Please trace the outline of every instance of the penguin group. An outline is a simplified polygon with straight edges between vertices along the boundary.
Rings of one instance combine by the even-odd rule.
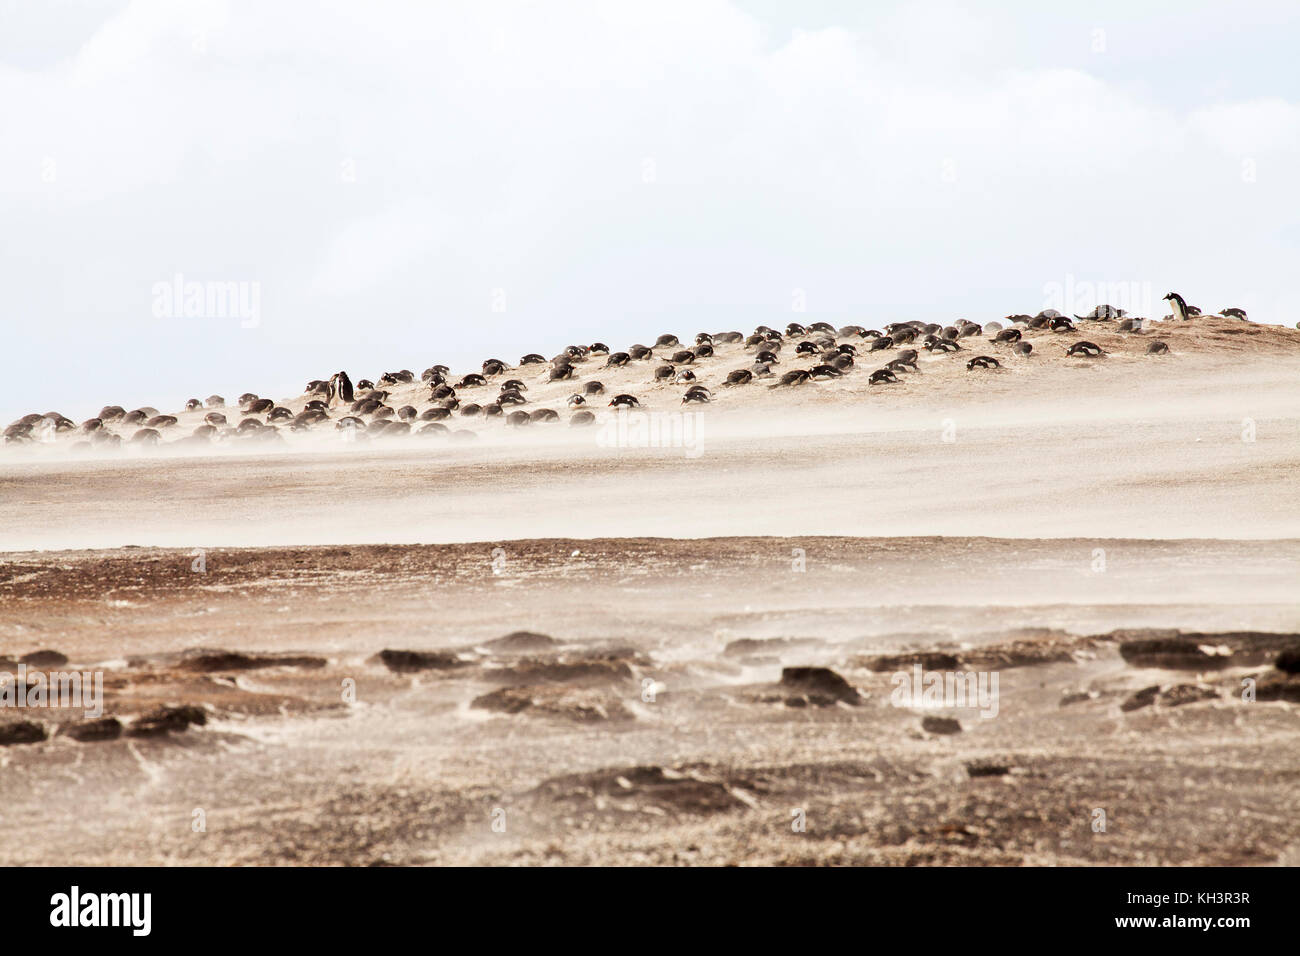
[[[595,424],[597,408],[632,410],[661,405],[665,390],[673,396],[668,407],[725,403],[728,394],[762,384],[773,390],[863,387],[863,394],[887,391],[924,378],[920,363],[960,361],[969,373],[1013,373],[1018,364],[1055,351],[1035,348],[1028,336],[1061,337],[1058,355],[1090,362],[1104,358],[1118,347],[1075,338],[1084,327],[1123,336],[1143,336],[1151,329],[1145,321],[1105,303],[1082,315],[1069,316],[1052,309],[981,323],[960,319],[948,324],[896,320],[877,327],[791,322],[781,329],[760,325],[748,334],[738,331],[700,332],[686,342],[670,331],[618,350],[600,342],[570,345],[550,358],[539,352],[524,353],[514,364],[501,357],[486,358],[477,369],[454,375],[447,364],[431,364],[418,375],[405,368],[354,381],[344,370],[307,382],[300,397],[280,402],[248,391],[231,403],[219,394],[190,399],[173,415],[145,405],[131,410],[112,404],[79,424],[57,412],[26,414],[2,431],[6,445],[71,440],[75,448],[281,444],[293,433],[336,433],[349,441],[422,435],[471,442],[487,427],[511,428],[556,425],[566,416],[571,427]],[[1173,323],[1189,322],[1202,313],[1178,293],[1168,293]],[[1159,338],[1144,345],[1146,356],[1170,355],[1169,342]],[[551,400],[534,401],[529,385],[546,393],[554,383],[564,383]],[[1244,310],[1226,307],[1217,315],[1246,320]],[[617,386],[608,389],[600,378],[612,375]]]

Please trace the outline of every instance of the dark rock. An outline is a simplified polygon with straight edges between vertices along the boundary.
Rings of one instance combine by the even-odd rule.
[[[937,734],[953,734],[960,733],[962,729],[959,721],[955,719],[935,716],[925,716],[922,721],[922,729],[927,732]]]
[[[1010,770],[1009,766],[996,764],[980,763],[967,764],[968,775],[973,778],[977,777],[1004,776],[1008,774]]]
[[[1154,704],[1160,692],[1160,685],[1153,685],[1136,692],[1121,704],[1121,711],[1129,712],[1149,706]]]
[[[633,715],[621,702],[611,696],[594,691],[554,686],[514,686],[502,688],[474,699],[469,706],[473,708],[517,715],[526,711],[584,722],[597,722],[632,719]]]
[[[377,659],[394,672],[407,673],[428,670],[445,670],[468,666],[468,662],[462,660],[453,652],[428,652],[386,649],[377,654]]]
[[[64,735],[81,742],[98,742],[116,739],[121,736],[123,727],[120,721],[113,717],[106,717],[101,719],[85,721],[71,725],[62,731]]]
[[[248,655],[242,653],[223,651],[197,653],[184,659],[180,666],[185,669],[203,672],[256,669],[279,666],[314,668],[324,667],[327,663],[324,658],[305,656],[278,656]]]
[[[32,652],[22,656],[19,661],[31,667],[61,667],[68,663],[68,657],[62,653],[54,650],[45,649]]]
[[[514,661],[504,666],[487,669],[483,673],[484,679],[497,683],[520,685],[532,685],[545,683],[568,684],[613,684],[631,680],[634,674],[627,662],[620,659],[593,658],[576,660],[530,659]]]
[[[782,669],[781,683],[784,686],[809,693],[810,703],[813,695],[819,695],[830,703],[841,701],[855,705],[862,702],[862,698],[858,691],[840,675],[831,669],[823,667],[786,667]]]
[[[0,746],[36,743],[48,739],[48,732],[41,723],[29,721],[17,721],[9,723],[0,724]]]
[[[1276,659],[1274,666],[1279,670],[1290,675],[1300,674],[1300,648],[1291,648],[1281,652]]]
[[[854,662],[875,672],[883,672],[907,670],[919,663],[924,670],[947,671],[960,669],[960,661],[955,655],[941,652],[909,652],[901,654],[859,658]]]
[[[1300,635],[1283,633],[1251,632],[1198,633],[1179,633],[1175,636],[1123,641],[1120,646],[1121,657],[1132,666],[1172,669],[1216,670],[1228,667],[1255,666],[1270,663],[1283,651],[1293,650],[1300,646]]]
[[[488,642],[484,646],[499,652],[528,652],[544,650],[557,646],[560,642],[550,636],[540,633],[525,631],[516,631]]]
[[[1293,703],[1300,703],[1300,677],[1285,675],[1276,671],[1264,674],[1256,682],[1255,692],[1257,701],[1285,701]]]
[[[134,736],[158,736],[174,731],[178,732],[183,731],[190,725],[205,725],[207,717],[206,713],[201,707],[190,705],[160,707],[136,719],[130,726],[129,733]]]

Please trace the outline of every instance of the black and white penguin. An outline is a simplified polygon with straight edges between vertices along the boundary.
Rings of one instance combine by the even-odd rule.
[[[1067,356],[1098,357],[1105,353],[1097,344],[1087,341],[1080,341],[1069,347],[1066,351]]]
[[[608,403],[609,407],[639,407],[640,403],[634,396],[625,393],[617,395]]]
[[[968,371],[976,369],[992,369],[1001,368],[1000,364],[996,358],[989,356],[980,355],[973,358],[966,363],[966,367]]]
[[[605,367],[621,367],[625,365],[630,361],[631,357],[628,352],[621,351],[612,353],[608,355]]]
[[[723,385],[732,386],[746,384],[752,382],[754,375],[750,370],[744,369],[740,369],[729,372]]]
[[[872,372],[869,378],[869,385],[892,383],[898,383],[899,381],[896,374],[887,368],[883,368]]]
[[[1175,292],[1171,292],[1162,298],[1170,302],[1173,313],[1173,319],[1177,321],[1187,321],[1190,317],[1187,305],[1184,298],[1179,294]]]

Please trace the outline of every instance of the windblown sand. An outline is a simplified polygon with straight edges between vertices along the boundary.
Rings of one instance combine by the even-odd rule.
[[[1145,356],[1149,339],[1088,327],[1077,336],[1031,335],[1040,354],[1020,361],[985,343],[928,361],[896,386],[866,386],[867,359],[847,379],[786,389],[716,387],[727,371],[749,364],[735,345],[696,370],[716,390],[691,448],[611,448],[596,429],[458,421],[478,438],[464,443],[415,437],[344,445],[331,431],[291,437],[277,450],[167,448],[94,458],[60,443],[0,450],[0,659],[57,649],[74,669],[103,671],[113,740],[75,740],[80,713],[0,708],[0,727],[35,721],[47,739],[0,746],[1,863],[1079,863],[1228,864],[1300,862],[1300,739],[1295,688],[1271,660],[1300,630],[1300,333],[1216,319],[1158,328],[1174,354]],[[929,652],[1000,677],[997,714],[894,706],[892,677]],[[1127,642],[1181,631],[1227,653],[1194,667],[1134,666]],[[587,365],[579,375],[639,396],[648,411],[680,412],[683,387],[648,385],[651,363],[615,371]],[[858,692],[853,701],[781,678],[784,667],[830,667]],[[134,722],[165,705],[198,707],[204,723],[148,733]],[[530,381],[530,405],[560,409],[574,384]],[[1066,359],[1060,352],[1078,337],[1111,350],[1106,359]],[[1004,358],[1002,372],[965,372],[964,360],[980,351]],[[960,733],[936,732],[932,716],[956,718]],[[1243,701],[1243,680],[1268,691]],[[812,364],[784,351],[781,368]],[[494,642],[518,630],[546,636]],[[185,434],[203,415],[181,414]]]

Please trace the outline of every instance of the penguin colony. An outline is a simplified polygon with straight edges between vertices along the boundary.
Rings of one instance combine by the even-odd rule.
[[[950,353],[972,374],[998,373],[1010,363],[1042,354],[1022,338],[1030,331],[1061,334],[1063,356],[1091,361],[1106,356],[1103,348],[1079,338],[1077,321],[1120,333],[1142,334],[1145,322],[1107,304],[1072,319],[1054,310],[1006,316],[1004,322],[974,323],[963,319],[948,327],[916,321],[888,323],[880,330],[851,324],[838,329],[825,322],[791,323],[782,331],[761,325],[748,335],[735,331],[697,334],[689,347],[672,334],[659,335],[653,345],[636,344],[615,352],[602,342],[570,346],[550,359],[539,353],[524,354],[515,366],[497,357],[484,360],[480,370],[455,377],[447,365],[433,364],[418,376],[406,368],[354,383],[344,371],[307,383],[296,410],[254,393],[243,393],[230,406],[220,394],[186,401],[185,412],[206,411],[201,422],[185,434],[178,418],[148,406],[130,410],[112,404],[79,424],[57,412],[27,414],[3,430],[4,443],[21,445],[70,437],[76,450],[133,446],[283,443],[285,432],[332,431],[351,441],[410,435],[442,437],[455,441],[474,440],[476,432],[455,427],[460,420],[495,421],[504,428],[560,423],[561,409],[529,406],[528,382],[573,382],[573,392],[562,403],[571,427],[596,424],[595,408],[639,409],[643,401],[632,393],[609,394],[600,379],[602,370],[646,365],[645,383],[659,407],[663,388],[673,389],[673,407],[710,404],[732,389],[762,387],[785,389],[855,378],[872,388],[893,386],[916,373],[922,348],[934,358]],[[1189,321],[1202,313],[1175,292],[1164,297],[1174,312],[1166,320]],[[726,369],[716,349],[740,344],[744,367]],[[1156,338],[1143,348],[1146,355],[1169,355],[1168,344]],[[1218,314],[1245,320],[1244,311],[1229,307]],[[716,381],[712,386],[699,380],[707,373]]]

